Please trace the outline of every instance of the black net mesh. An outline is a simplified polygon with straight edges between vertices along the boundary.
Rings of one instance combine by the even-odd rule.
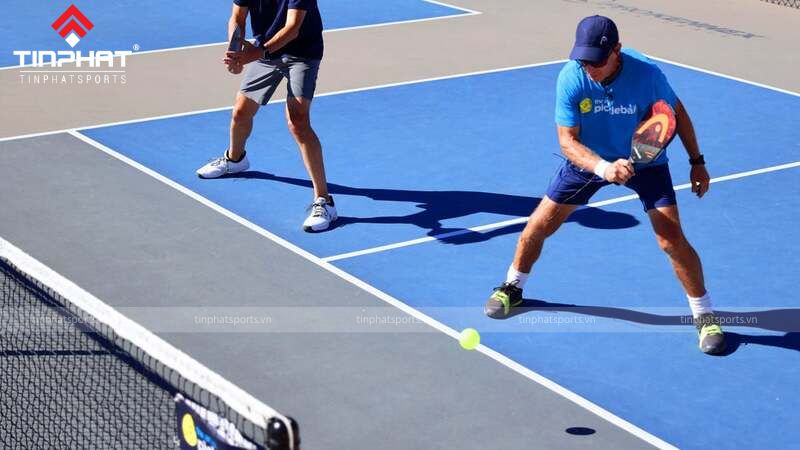
[[[118,336],[107,326],[98,322],[53,291],[20,271],[10,261],[0,258],[0,397],[0,448],[65,448],[76,449],[127,448],[160,449],[175,448],[177,444],[174,395],[178,392],[232,422],[245,437],[256,443],[266,443],[265,430],[240,415],[222,400],[155,360],[137,346]]]

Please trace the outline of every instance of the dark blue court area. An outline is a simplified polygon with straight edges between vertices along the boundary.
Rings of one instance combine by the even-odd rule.
[[[483,343],[677,447],[791,448],[797,445],[785,431],[800,428],[798,380],[800,376],[800,299],[797,295],[796,243],[800,236],[796,222],[800,202],[799,167],[717,182],[701,201],[685,189],[677,192],[685,231],[703,259],[708,286],[717,309],[733,323],[726,326],[733,349],[724,357],[708,357],[698,350],[686,300],[668,262],[655,243],[646,214],[637,199],[578,210],[548,243],[526,289],[527,305],[535,310],[497,322],[483,317],[482,306],[491,289],[501,281],[510,262],[521,224],[334,261],[336,266],[457,330],[469,326],[483,331]],[[547,65],[315,98],[313,119],[324,146],[329,183],[341,216],[335,230],[312,236],[299,228],[312,194],[297,148],[286,128],[282,103],[269,104],[258,113],[248,149],[251,171],[220,180],[199,180],[193,171],[227,147],[230,110],[88,130],[82,133],[156,171],[246,219],[322,258],[525,216],[532,211],[561,161],[553,119],[555,80],[562,64]],[[661,66],[691,114],[713,178],[799,161],[794,118],[800,105],[798,97],[667,64]],[[668,151],[675,185],[689,182],[685,151],[677,138]],[[632,193],[622,187],[607,187],[593,201],[612,199]],[[422,2],[401,2],[416,5],[419,15],[447,12]],[[221,27],[209,12],[208,29]],[[328,27],[336,23],[337,14],[329,14]],[[556,316],[565,325],[545,324]],[[339,26],[350,24],[343,14]]]
[[[73,3],[94,26],[73,49],[64,40],[50,25],[71,5],[71,1],[39,2],[33,9],[29,1],[14,0],[4,3],[4,16],[14,20],[5,20],[3,29],[0,33],[0,67],[19,65],[19,57],[13,54],[14,50],[79,50],[86,53],[92,50],[108,50],[133,51],[134,44],[138,52],[226,41],[227,22],[232,8],[232,1],[196,0],[182,5],[148,0],[143,1],[121,0],[112,2],[99,0],[81,0]],[[324,25],[327,30],[334,29],[465,14],[462,10],[448,7],[422,0],[383,0],[371,2],[369,8],[357,0],[318,0]]]

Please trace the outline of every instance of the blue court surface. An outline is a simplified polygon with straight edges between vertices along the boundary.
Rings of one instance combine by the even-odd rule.
[[[226,29],[233,2],[216,0],[196,0],[182,6],[149,0],[142,1],[122,0],[113,2],[98,0],[83,0],[73,3],[94,26],[74,49],[86,53],[92,50],[127,50],[146,51],[226,41]],[[50,25],[70,6],[70,2],[45,2],[32,9],[29,1],[13,0],[4,4],[4,15],[15,19],[7,21],[0,35],[0,67],[19,65],[19,56],[12,54],[16,50],[73,50]],[[380,0],[367,7],[357,0],[318,0],[326,30],[465,14],[462,10],[422,0]]]
[[[721,314],[738,321],[726,327],[734,351],[723,357],[708,357],[697,350],[694,329],[685,321],[689,308],[667,260],[656,245],[646,216],[637,199],[577,211],[547,245],[526,290],[528,305],[542,309],[497,322],[483,317],[482,306],[488,294],[504,278],[521,224],[333,261],[335,265],[455,329],[471,326],[483,331],[484,344],[678,447],[788,448],[796,445],[785,431],[800,428],[798,380],[800,376],[800,299],[796,294],[796,212],[800,207],[799,166],[715,182],[708,196],[699,201],[687,189],[677,191],[685,230],[704,261],[707,283]],[[328,178],[342,218],[335,230],[322,235],[305,234],[299,227],[311,198],[310,186],[296,146],[286,129],[282,103],[270,104],[259,112],[248,149],[252,170],[238,176],[216,180],[198,180],[193,170],[226,149],[230,111],[226,111],[85,130],[83,134],[165,176],[275,234],[322,258],[526,216],[533,209],[561,161],[553,124],[554,86],[560,63],[319,97],[314,102],[314,125],[325,147]],[[713,178],[798,162],[796,124],[788,120],[800,107],[799,97],[668,64],[661,65],[691,114]],[[684,150],[677,139],[669,149],[674,184],[687,183],[689,170]],[[608,187],[599,192],[592,201],[613,199],[631,193],[623,187]],[[542,324],[555,316],[564,324]]]

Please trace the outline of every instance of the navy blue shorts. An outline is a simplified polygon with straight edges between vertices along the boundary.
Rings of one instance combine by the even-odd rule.
[[[583,170],[567,161],[561,167],[546,192],[547,197],[558,204],[586,205],[594,194],[601,188],[611,183],[595,175],[591,172]],[[670,172],[667,163],[654,166],[639,168],[625,186],[633,190],[638,194],[645,211],[659,207],[669,206],[677,204],[675,192],[673,188]]]

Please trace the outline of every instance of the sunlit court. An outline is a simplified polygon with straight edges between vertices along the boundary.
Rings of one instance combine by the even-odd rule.
[[[75,2],[11,2],[0,37],[0,191],[0,385],[0,448],[292,449],[730,449],[795,448],[799,436],[800,318],[797,269],[800,80],[795,65],[800,6],[796,0],[679,1],[511,0],[502,2],[410,0],[205,0],[184,5],[86,0]]]

